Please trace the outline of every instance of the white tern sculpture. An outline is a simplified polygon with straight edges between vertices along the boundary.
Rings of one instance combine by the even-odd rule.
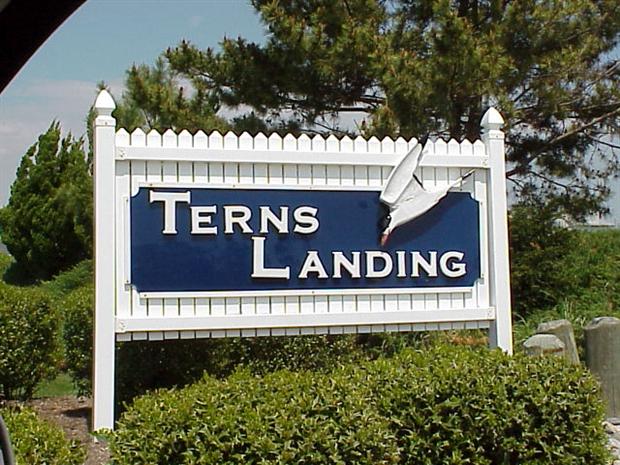
[[[398,227],[416,218],[429,210],[445,197],[450,189],[461,184],[465,178],[472,174],[473,170],[444,187],[431,191],[425,189],[415,173],[420,161],[423,149],[422,144],[418,143],[401,161],[392,171],[380,196],[380,200],[389,207],[390,212],[387,218],[387,225],[382,233],[381,240],[382,247],[386,244],[390,234]]]

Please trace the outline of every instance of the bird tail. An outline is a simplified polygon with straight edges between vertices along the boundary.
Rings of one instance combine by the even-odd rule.
[[[451,182],[450,189],[454,187],[460,186],[464,181],[467,178],[472,175],[475,171],[474,169],[473,169],[469,171],[464,175],[460,177],[452,183]]]

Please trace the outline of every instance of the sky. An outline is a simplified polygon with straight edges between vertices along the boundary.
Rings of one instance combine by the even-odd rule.
[[[41,47],[0,95],[0,206],[6,204],[20,159],[41,133],[45,132],[53,120],[60,120],[64,133],[69,132],[78,137],[84,135],[86,114],[96,95],[96,84],[102,80],[110,87],[114,95],[121,96],[125,71],[133,64],[152,64],[165,49],[185,39],[201,47],[217,47],[222,38],[242,36],[249,40],[261,42],[265,36],[264,29],[248,0],[87,0]],[[609,203],[616,223],[620,225],[620,180],[613,182],[614,195]]]
[[[85,120],[88,109],[96,97],[96,84],[101,81],[109,85],[114,95],[120,96],[125,72],[132,64],[152,64],[165,49],[185,39],[203,48],[216,47],[224,36],[233,37],[241,36],[254,41],[263,41],[264,35],[263,28],[254,10],[246,0],[88,0],[43,44],[0,95],[0,206],[6,204],[19,161],[27,150],[55,119],[61,122],[63,133],[69,132],[78,137],[85,133]]]

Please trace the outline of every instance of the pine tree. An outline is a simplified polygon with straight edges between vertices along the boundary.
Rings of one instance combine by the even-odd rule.
[[[70,134],[61,140],[61,128],[59,122],[53,122],[47,131],[38,138],[38,142],[31,146],[22,159],[12,186],[8,205],[0,210],[0,228],[2,241],[15,259],[18,268],[17,275],[24,279],[36,280],[47,279],[90,256],[92,252],[92,180],[81,139],[75,140]]]
[[[609,134],[618,134],[620,122],[620,62],[610,53],[618,43],[620,27],[620,8],[616,0],[406,0],[396,1],[368,0],[252,0],[269,32],[265,44],[252,43],[242,39],[223,39],[221,51],[202,50],[185,41],[165,53],[171,71],[188,80],[204,102],[217,102],[217,106],[247,106],[266,118],[288,111],[312,129],[327,125],[331,116],[360,111],[367,118],[361,129],[367,135],[385,135],[478,138],[480,117],[489,105],[495,105],[507,121],[508,176],[521,196],[541,199],[577,216],[600,208],[608,192],[604,182],[619,166]]]
[[[177,73],[172,71],[164,59],[159,58],[153,67],[144,65],[132,66],[126,73],[125,85],[126,89],[116,108],[114,114],[119,126],[131,131],[137,127],[147,130],[154,129],[162,132],[169,128],[176,129],[187,129],[193,132],[199,129],[218,129],[222,131],[227,130],[229,126],[225,120],[216,115],[219,108],[219,101],[210,93],[199,90],[192,92],[188,92],[181,83]],[[102,83],[98,87],[105,87]]]

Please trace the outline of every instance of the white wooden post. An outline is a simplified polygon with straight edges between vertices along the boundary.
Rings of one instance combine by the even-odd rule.
[[[94,198],[95,225],[94,232],[95,281],[94,355],[93,382],[93,430],[113,427],[114,417],[114,369],[115,331],[114,327],[115,309],[114,271],[115,243],[114,231],[115,217],[114,207],[115,163],[115,119],[110,115],[116,106],[108,91],[102,90],[98,96],[95,105],[96,118],[94,125]]]
[[[488,194],[489,216],[489,284],[491,300],[490,305],[496,307],[496,319],[491,324],[489,335],[491,347],[498,347],[511,355],[513,349],[509,273],[507,213],[505,166],[504,134],[501,130],[504,120],[498,111],[491,106],[484,115],[481,122],[482,130],[482,137],[489,159],[489,185]]]

